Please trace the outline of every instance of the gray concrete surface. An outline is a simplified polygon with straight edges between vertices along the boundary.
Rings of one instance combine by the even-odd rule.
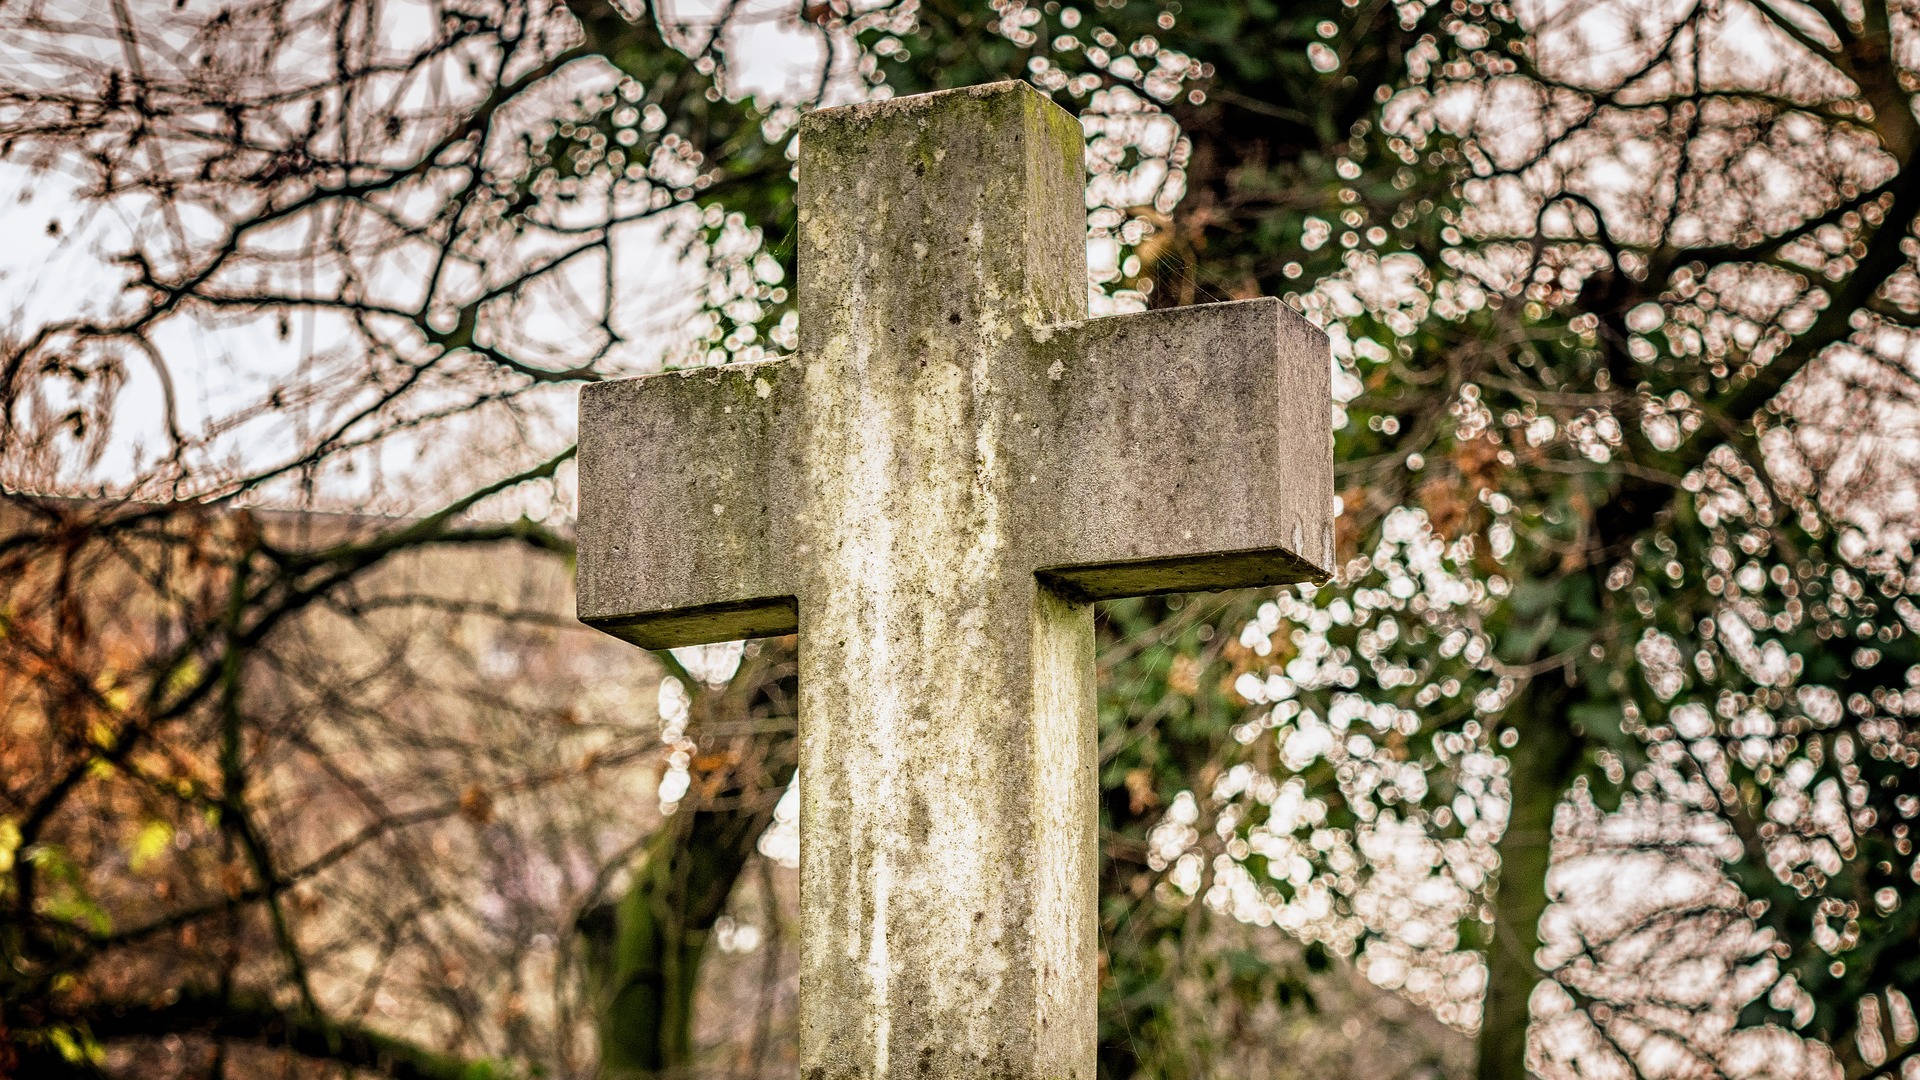
[[[1333,558],[1329,367],[1324,336],[1274,299],[1086,320],[1083,140],[1078,121],[1021,82],[817,111],[802,122],[799,201],[800,354],[782,361],[659,375],[587,388],[581,399],[579,614],[587,622],[649,648],[799,631],[801,669],[801,1073],[803,1080],[990,1077],[1011,1080],[1093,1080],[1095,1031],[1097,830],[1092,600],[1134,594],[1322,579]]]

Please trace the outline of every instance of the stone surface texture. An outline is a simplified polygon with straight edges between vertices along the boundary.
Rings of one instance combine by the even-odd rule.
[[[801,668],[801,1075],[804,1080],[918,1078],[1094,1079],[1097,792],[1091,601],[1105,597],[1324,578],[1333,552],[1329,369],[1324,336],[1273,299],[1086,320],[1083,138],[1078,121],[1020,82],[816,111],[803,121],[800,146],[799,355],[781,361],[670,373],[587,388],[581,399],[579,612],[585,621],[650,648],[799,631]]]

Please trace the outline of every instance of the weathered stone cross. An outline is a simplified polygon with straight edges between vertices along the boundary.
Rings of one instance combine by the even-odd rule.
[[[650,649],[799,631],[801,767],[801,1075],[804,1080],[991,1077],[1012,1080],[1093,1080],[1095,1042],[1097,801],[1092,602],[1101,598],[1303,581],[1324,576],[1333,549],[1329,366],[1323,335],[1272,298],[1086,320],[1083,134],[1076,120],[1021,82],[817,111],[802,122],[799,173],[799,355],[789,359],[676,372],[593,386],[581,395],[578,613],[584,621]]]

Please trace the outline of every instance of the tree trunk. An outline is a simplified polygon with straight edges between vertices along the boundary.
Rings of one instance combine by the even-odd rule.
[[[1496,848],[1501,862],[1494,900],[1494,922],[1485,951],[1488,981],[1479,1036],[1476,1080],[1523,1080],[1528,1077],[1527,1046],[1530,996],[1541,975],[1534,957],[1540,945],[1539,921],[1548,904],[1546,878],[1549,867],[1553,817],[1580,761],[1581,744],[1564,714],[1565,689],[1547,682],[1556,678],[1549,674],[1529,685],[1509,715],[1518,721],[1520,740],[1508,753],[1512,805],[1509,823]]]
[[[700,739],[692,787],[675,814],[648,840],[633,883],[617,903],[599,906],[580,917],[590,983],[598,995],[602,1079],[611,1080],[688,1075],[694,1059],[694,996],[708,939],[794,774],[797,758],[791,640],[765,644],[726,690],[697,705],[692,731],[732,731],[730,736]],[[702,761],[721,763],[703,772]]]

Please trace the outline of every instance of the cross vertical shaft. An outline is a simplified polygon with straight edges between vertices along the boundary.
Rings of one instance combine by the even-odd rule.
[[[1034,331],[1085,317],[1083,137],[1077,122],[1038,95],[1003,85],[816,114],[803,129],[799,205],[802,392],[812,427],[801,473],[813,504],[797,529],[810,566],[800,581],[802,1080],[884,1077],[1093,1077],[1096,859],[1091,610],[1038,582],[1024,541],[1037,527],[1013,466],[1032,425],[1019,396]]]

